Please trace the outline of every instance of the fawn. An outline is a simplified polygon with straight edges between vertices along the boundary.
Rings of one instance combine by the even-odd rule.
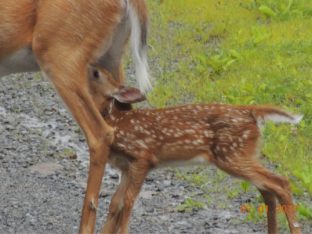
[[[115,130],[115,136],[109,157],[109,163],[122,171],[120,185],[112,198],[106,223],[102,229],[102,233],[126,233],[128,228],[128,222],[134,202],[139,193],[145,178],[150,170],[159,166],[178,162],[208,164],[213,164],[230,175],[247,180],[254,184],[261,194],[268,208],[268,233],[277,233],[276,206],[276,197],[282,205],[286,214],[291,234],[301,233],[300,227],[295,216],[295,211],[288,180],[281,176],[277,175],[263,167],[258,161],[256,157],[259,152],[261,136],[259,126],[269,120],[277,123],[281,122],[297,124],[303,116],[293,115],[274,107],[264,106],[237,106],[221,104],[193,104],[161,109],[142,109],[132,110],[130,104],[144,99],[139,90],[122,86],[112,79],[107,71],[90,66],[89,70],[90,89],[97,97],[103,101],[102,114],[105,119]]]

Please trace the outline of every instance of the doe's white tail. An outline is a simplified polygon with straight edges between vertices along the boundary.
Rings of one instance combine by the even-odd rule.
[[[151,90],[152,86],[150,80],[150,76],[148,70],[149,70],[147,60],[147,46],[146,42],[147,34],[147,21],[140,20],[138,9],[135,8],[133,4],[130,3],[133,1],[129,1],[128,8],[128,12],[130,20],[131,28],[131,32],[130,41],[132,49],[132,54],[135,64],[136,76],[139,87],[142,93],[146,93]]]

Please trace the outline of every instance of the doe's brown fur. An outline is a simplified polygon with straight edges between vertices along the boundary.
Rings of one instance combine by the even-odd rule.
[[[93,233],[96,216],[96,208],[98,204],[98,196],[110,145],[114,136],[113,130],[103,119],[98,109],[99,105],[98,100],[89,90],[87,75],[87,64],[95,63],[109,71],[117,82],[123,81],[123,71],[121,62],[124,49],[129,37],[133,36],[132,44],[135,52],[137,76],[140,86],[145,90],[150,87],[145,54],[147,31],[147,10],[144,0],[0,0],[0,76],[6,75],[17,72],[42,70],[45,75],[50,79],[64,102],[85,134],[90,153],[90,163],[87,187],[82,212],[80,227],[80,233]]]

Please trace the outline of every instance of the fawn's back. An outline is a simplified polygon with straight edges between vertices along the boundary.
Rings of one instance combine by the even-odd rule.
[[[188,160],[192,159],[196,156],[206,157],[205,159],[212,160],[217,157],[224,158],[229,157],[233,154],[242,153],[247,150],[253,148],[255,143],[259,135],[259,130],[257,126],[256,121],[250,110],[232,106],[219,104],[205,105],[198,104],[196,105],[187,105],[163,109],[141,110],[134,110],[123,112],[119,112],[108,117],[109,124],[115,127],[115,139],[112,148],[116,151],[130,156],[136,157],[144,155],[149,155],[151,162],[156,166],[159,161],[163,162],[179,160]],[[247,145],[252,147],[246,147]]]

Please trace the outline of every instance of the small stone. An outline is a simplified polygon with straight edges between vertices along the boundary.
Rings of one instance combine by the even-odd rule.
[[[154,208],[149,207],[149,208],[146,209],[146,212],[151,213],[155,212],[154,211]]]
[[[119,179],[119,175],[116,173],[112,173],[112,175],[111,173],[109,177],[112,179]]]
[[[60,164],[56,163],[40,163],[30,167],[30,171],[34,173],[35,172],[39,173],[44,176],[52,175],[53,174],[58,170],[59,170],[63,168]]]

